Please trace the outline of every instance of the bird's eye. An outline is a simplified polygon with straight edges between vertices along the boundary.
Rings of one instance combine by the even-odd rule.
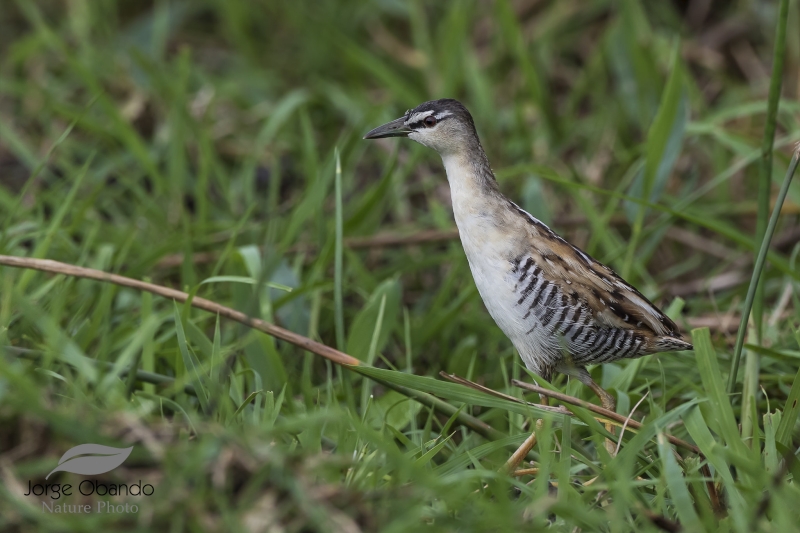
[[[437,124],[437,120],[435,116],[429,116],[424,119],[424,124],[428,127],[432,127]]]

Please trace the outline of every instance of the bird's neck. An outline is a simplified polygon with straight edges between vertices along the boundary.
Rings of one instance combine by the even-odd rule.
[[[484,152],[480,149],[463,153],[442,156],[450,188],[455,221],[459,231],[460,239],[474,276],[483,295],[487,288],[479,281],[487,279],[487,272],[495,267],[495,262],[513,256],[515,237],[515,232],[511,231],[516,222],[509,214],[509,202],[500,192],[494,176]]]
[[[484,151],[479,145],[470,149],[442,155],[443,161],[451,191],[451,195],[456,222],[461,228],[464,217],[475,216],[486,217],[501,206],[503,197],[499,190],[496,180]]]

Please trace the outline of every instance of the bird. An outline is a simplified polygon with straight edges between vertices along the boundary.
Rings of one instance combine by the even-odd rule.
[[[441,99],[425,102],[406,112],[403,116],[369,131],[363,139],[406,137],[440,154],[449,184],[456,226],[475,284],[489,314],[515,347],[526,368],[549,382],[556,372],[572,376],[593,390],[607,410],[615,411],[615,399],[593,380],[585,366],[639,357],[657,352],[691,350],[692,344],[684,340],[676,324],[635,288],[611,269],[560,236],[542,222],[510,200],[501,192],[476,130],[472,116],[462,103],[454,99]],[[510,459],[510,469],[514,468],[535,443],[535,432]]]

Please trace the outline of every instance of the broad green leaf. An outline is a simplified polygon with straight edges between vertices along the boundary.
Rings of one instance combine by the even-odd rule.
[[[211,360],[213,349],[213,345],[204,332],[191,320],[186,320],[184,332],[187,338],[197,350],[200,357],[206,362],[212,361]]]
[[[692,330],[692,336],[696,358],[701,379],[717,424],[725,443],[738,453],[747,453],[746,447],[742,441],[738,431],[738,427],[729,398],[722,380],[715,350],[712,345],[708,328],[699,328]]]
[[[725,493],[730,503],[729,507],[732,518],[741,531],[746,531],[747,518],[745,513],[747,508],[745,500],[733,477],[730,466],[726,458],[724,446],[716,440],[711,433],[700,409],[694,407],[683,418],[684,423],[690,435],[718,476],[722,478]]]
[[[622,14],[606,33],[605,40],[606,55],[609,66],[615,78],[616,99],[632,124],[644,128],[656,110],[660,77],[656,69],[652,51],[649,46],[643,46],[643,40],[637,34],[642,34],[642,29],[633,29],[642,24],[643,17],[631,7],[632,2],[622,2]]]
[[[658,445],[664,476],[676,510],[682,526],[688,531],[702,531],[704,528],[694,508],[694,503],[690,495],[688,486],[680,467],[675,459],[673,451],[663,433],[658,434]]]
[[[258,247],[253,245],[239,247],[237,250],[251,278],[256,279],[260,277],[262,268],[261,253]]]
[[[334,266],[334,314],[336,345],[339,350],[345,349],[345,326],[343,300],[344,289],[343,272],[343,251],[344,247],[343,224],[342,174],[340,154],[337,147],[335,151],[336,164],[335,169],[335,223],[334,235],[335,239]]]

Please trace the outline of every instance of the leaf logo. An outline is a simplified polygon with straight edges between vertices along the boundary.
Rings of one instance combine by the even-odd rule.
[[[117,448],[96,444],[88,443],[73,447],[62,455],[56,468],[47,475],[46,480],[55,472],[64,471],[84,475],[94,475],[107,472],[119,466],[127,459],[133,448]]]

